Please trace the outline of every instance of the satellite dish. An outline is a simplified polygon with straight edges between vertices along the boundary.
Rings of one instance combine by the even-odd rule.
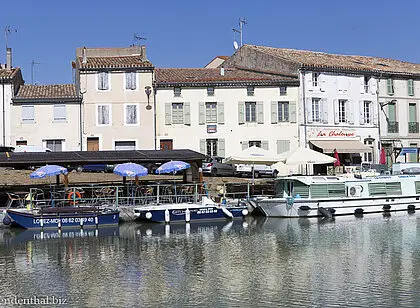
[[[239,42],[235,41],[234,40],[233,45],[236,51],[239,47],[238,44],[238,43]]]

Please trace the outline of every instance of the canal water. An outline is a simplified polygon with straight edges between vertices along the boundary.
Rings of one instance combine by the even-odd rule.
[[[62,231],[26,231],[0,228],[0,307],[7,307],[18,302],[59,303],[66,307],[326,307],[420,307],[420,213],[411,215],[406,212],[387,216],[381,214],[361,217],[340,217],[327,221],[315,219],[271,219],[250,217],[243,221],[175,225],[123,224],[115,228],[110,228]]]

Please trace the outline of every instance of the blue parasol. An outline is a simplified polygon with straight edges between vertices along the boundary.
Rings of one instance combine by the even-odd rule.
[[[41,167],[36,170],[30,174],[30,178],[43,178],[47,176],[51,176],[63,174],[67,174],[68,172],[67,168],[61,166],[55,165],[48,165]]]
[[[190,164],[187,163],[182,161],[169,161],[169,162],[162,164],[156,171],[157,174],[166,173],[174,173],[178,171],[190,168]]]
[[[114,167],[113,173],[122,176],[134,177],[139,176],[144,176],[148,174],[148,172],[147,168],[146,168],[141,165],[134,163],[122,163],[124,164],[119,164]]]

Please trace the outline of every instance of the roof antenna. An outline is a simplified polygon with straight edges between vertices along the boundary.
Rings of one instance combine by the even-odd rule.
[[[245,17],[243,18],[239,18],[239,30],[238,30],[234,28],[232,29],[234,33],[239,33],[240,35],[240,44],[238,47],[238,44],[235,39],[234,41],[234,45],[235,51],[239,47],[243,46],[243,25],[246,24],[247,24]]]
[[[133,38],[134,42],[137,42],[139,47],[141,44],[141,40],[147,40],[147,38],[145,37],[143,37],[139,35],[136,33],[134,33]]]
[[[36,84],[34,82],[34,66],[36,65],[43,64],[39,62],[35,62],[35,60],[32,60],[31,63],[31,83],[32,85]]]
[[[11,29],[10,25],[9,25],[7,26],[6,26],[4,31],[5,33],[6,51],[8,47],[8,36],[13,33],[17,33],[17,29]]]

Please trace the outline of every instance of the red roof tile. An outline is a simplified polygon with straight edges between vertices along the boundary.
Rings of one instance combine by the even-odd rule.
[[[149,67],[153,67],[152,63],[146,60],[142,60],[140,55],[133,55],[129,56],[118,56],[96,57],[87,57],[87,61],[85,65],[82,60],[82,57],[78,57],[78,61],[81,68],[95,69],[108,68],[128,68]]]
[[[69,99],[77,99],[78,97],[75,86],[74,84],[61,84],[59,85],[22,85],[19,90],[15,98],[16,100],[23,99],[61,99],[65,98]]]
[[[10,69],[0,69],[0,78],[13,78],[20,70],[20,68],[14,68]]]

